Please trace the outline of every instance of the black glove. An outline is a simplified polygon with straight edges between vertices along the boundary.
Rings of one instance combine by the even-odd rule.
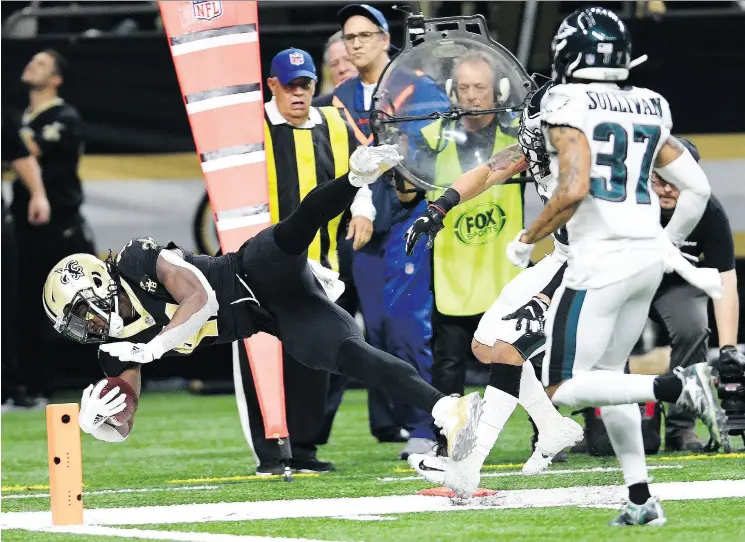
[[[745,356],[739,352],[736,346],[730,345],[726,345],[720,348],[720,356],[718,361],[718,365],[720,368],[724,365],[735,364],[739,365],[745,371]]]
[[[417,243],[422,235],[426,234],[428,237],[427,247],[432,248],[435,236],[443,227],[443,221],[445,214],[435,204],[430,204],[422,215],[418,217],[405,233],[404,238],[406,255],[411,256]]]
[[[525,327],[525,333],[544,333],[545,312],[549,305],[542,299],[538,297],[532,297],[530,301],[512,313],[507,315],[501,319],[508,320],[516,319],[516,330],[521,331],[524,323]]]

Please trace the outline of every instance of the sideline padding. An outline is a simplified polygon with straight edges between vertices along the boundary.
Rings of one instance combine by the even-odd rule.
[[[268,184],[264,148],[262,83],[258,33],[257,1],[225,2],[160,1],[159,5],[209,197],[217,222],[218,234],[223,252],[235,251],[248,239],[270,225],[270,213],[255,213],[254,209],[269,205]],[[267,439],[288,437],[286,419],[282,368],[281,345],[277,339],[265,333],[260,333],[245,341],[264,421]]]

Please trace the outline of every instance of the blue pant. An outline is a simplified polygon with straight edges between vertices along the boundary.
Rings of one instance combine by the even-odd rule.
[[[432,330],[431,326],[432,296],[430,290],[431,266],[429,254],[424,243],[419,245],[411,257],[405,256],[404,233],[426,206],[424,201],[393,223],[387,238],[379,251],[370,250],[354,253],[353,272],[359,295],[361,308],[370,344],[410,363],[427,382],[431,382],[432,353],[431,348]],[[431,426],[432,419],[429,413],[394,401],[377,390],[370,390],[368,406],[372,433],[396,426],[406,427],[414,438],[435,438]]]

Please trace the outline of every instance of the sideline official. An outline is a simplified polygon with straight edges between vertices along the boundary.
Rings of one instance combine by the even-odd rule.
[[[332,181],[348,171],[349,156],[357,146],[354,135],[337,110],[331,107],[316,108],[311,106],[317,78],[314,62],[308,53],[300,49],[292,48],[280,52],[273,59],[267,84],[274,98],[265,104],[265,149],[267,162],[272,223],[276,223],[290,215],[308,193],[319,184]],[[288,430],[292,457],[288,464],[293,470],[303,472],[325,472],[334,469],[333,464],[316,459],[317,445],[324,443],[323,427],[329,376],[328,372],[310,369],[284,353],[284,381]],[[256,392],[245,349],[239,346],[239,377],[242,382],[236,382],[236,390],[243,388],[245,396],[238,393],[238,400],[246,402],[253,448],[259,460],[257,475],[283,474],[286,458],[277,441],[264,438],[264,428]],[[361,247],[369,241],[375,214],[370,190],[362,188],[358,193],[350,209],[353,224],[358,225],[348,232]],[[337,269],[336,242],[341,215],[322,228],[309,248],[308,257],[321,262],[324,266]]]

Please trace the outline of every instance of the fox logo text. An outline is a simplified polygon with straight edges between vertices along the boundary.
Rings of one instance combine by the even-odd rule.
[[[482,245],[491,241],[497,237],[503,228],[506,221],[506,216],[503,210],[497,205],[493,203],[481,203],[471,208],[460,215],[455,222],[455,233],[457,238],[466,245]]]

